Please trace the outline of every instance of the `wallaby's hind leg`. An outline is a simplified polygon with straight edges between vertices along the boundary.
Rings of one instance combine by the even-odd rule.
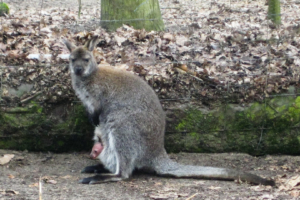
[[[111,173],[104,173],[102,170],[102,173],[91,177],[85,178],[79,181],[80,183],[87,184],[98,184],[107,182],[111,182],[120,181],[126,179],[131,175],[132,171],[126,164],[128,162],[117,161],[117,165],[116,166],[118,167],[115,174]],[[95,166],[90,166],[84,169],[85,171],[92,172],[95,168]],[[105,168],[100,169],[103,170],[105,170]],[[124,159],[125,158],[121,159],[124,160]],[[96,168],[97,170],[97,167]]]
[[[107,182],[111,182],[120,181],[126,179],[130,176],[132,172],[131,168],[127,167],[130,166],[126,164],[129,162],[121,161],[125,158],[120,155],[116,158],[118,158],[122,157],[121,160],[116,160],[116,164],[115,165],[117,169],[111,171],[115,171],[115,173],[112,173],[103,166],[99,165],[93,166],[89,166],[84,169],[84,172],[88,173],[92,173],[96,171],[93,170],[99,170],[99,173],[101,173],[94,176],[85,178],[79,181],[80,183],[85,184],[98,184]],[[105,173],[105,169],[107,172],[109,173]]]
[[[103,164],[97,164],[99,165],[88,166],[84,168],[81,172],[82,173],[97,173],[97,175],[91,177],[85,178],[79,181],[80,183],[85,184],[94,184],[106,182],[113,181],[117,181],[122,180],[121,176],[119,175],[112,174],[110,171],[105,168]]]
[[[88,166],[84,168],[81,172],[82,173],[99,173],[97,174],[104,173],[110,173],[110,171],[105,168],[103,164],[97,164],[99,165]]]
[[[117,161],[116,165],[117,169],[113,171],[115,171],[115,173],[112,173],[103,166],[104,165],[89,166],[84,169],[84,172],[88,173],[92,173],[95,172],[96,169],[98,173],[101,173],[94,176],[85,178],[79,181],[80,183],[85,184],[98,184],[108,182],[113,182],[122,180],[128,178],[132,171],[127,167],[126,162],[123,162]],[[107,172],[109,173],[105,173],[105,171]]]

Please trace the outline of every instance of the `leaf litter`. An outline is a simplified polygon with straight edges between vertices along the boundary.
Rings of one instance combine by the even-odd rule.
[[[181,74],[186,74],[189,80],[178,80],[181,85],[188,85],[192,82],[202,86],[200,89],[189,85],[192,95],[213,98],[226,95],[237,95],[237,102],[243,102],[253,99],[260,100],[265,96],[276,93],[286,92],[290,85],[296,85],[299,81],[300,60],[299,51],[300,46],[299,29],[300,15],[298,11],[299,6],[292,1],[282,2],[282,25],[277,29],[272,28],[271,23],[266,18],[267,5],[262,1],[252,1],[248,3],[244,1],[220,2],[216,1],[206,1],[193,2],[193,7],[188,0],[176,3],[167,1],[160,1],[162,8],[172,5],[176,9],[162,9],[162,16],[165,20],[166,32],[147,32],[143,30],[136,30],[125,24],[114,32],[109,33],[95,25],[91,26],[90,22],[99,16],[99,9],[92,7],[84,7],[82,18],[78,21],[76,7],[43,7],[41,10],[33,7],[25,7],[20,13],[18,5],[11,3],[11,14],[2,18],[0,34],[0,63],[5,66],[58,66],[65,65],[69,54],[61,39],[66,38],[77,45],[81,45],[89,38],[94,35],[99,35],[100,40],[95,54],[98,63],[106,63],[135,73],[145,78],[150,83],[161,82],[156,91],[163,94],[164,90],[171,90],[170,80],[178,76],[178,66],[186,65]],[[41,72],[34,72],[26,81],[38,81]],[[58,75],[63,75],[67,72],[61,71],[62,67],[57,67],[50,70]],[[4,70],[3,75],[8,77],[11,70]],[[86,25],[84,30],[75,28]],[[17,79],[16,84],[22,84]],[[44,84],[41,79],[40,84]]]

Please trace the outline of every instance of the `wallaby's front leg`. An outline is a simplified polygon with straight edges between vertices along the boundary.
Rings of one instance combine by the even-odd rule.
[[[120,181],[124,179],[124,178],[121,177],[121,175],[111,174],[100,174],[90,177],[85,178],[79,181],[80,183],[85,184],[98,184],[107,182],[111,182]]]
[[[82,173],[99,173],[97,174],[104,173],[110,173],[110,171],[105,168],[103,164],[97,164],[99,165],[88,166],[84,168],[81,172]]]

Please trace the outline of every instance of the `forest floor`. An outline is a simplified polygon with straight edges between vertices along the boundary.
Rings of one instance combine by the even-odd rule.
[[[149,199],[169,199],[196,200],[209,199],[213,200],[220,199],[236,199],[240,200],[249,199],[254,200],[258,199],[263,200],[272,199],[283,200],[299,198],[299,186],[300,156],[276,156],[254,157],[244,154],[231,153],[213,154],[202,154],[188,153],[170,154],[171,159],[186,164],[212,166],[238,169],[242,171],[247,171],[268,178],[276,180],[276,187],[258,185],[258,186],[230,181],[190,179],[184,179],[164,178],[149,174],[134,174],[129,180],[117,182],[94,185],[85,185],[78,183],[79,180],[90,175],[80,173],[81,169],[89,165],[93,165],[98,162],[88,158],[88,152],[56,154],[50,153],[37,153],[6,150],[0,150],[0,155],[14,154],[14,157],[7,164],[0,166],[0,199],[12,199],[16,200],[39,199],[39,182],[42,182],[42,192],[41,199],[45,200],[62,199],[75,200],[86,199],[128,199],[132,200]]]

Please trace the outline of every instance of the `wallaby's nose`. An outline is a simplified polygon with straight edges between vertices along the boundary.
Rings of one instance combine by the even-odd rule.
[[[81,67],[75,67],[74,71],[76,75],[79,75],[77,76],[82,75],[83,71],[83,68]]]

